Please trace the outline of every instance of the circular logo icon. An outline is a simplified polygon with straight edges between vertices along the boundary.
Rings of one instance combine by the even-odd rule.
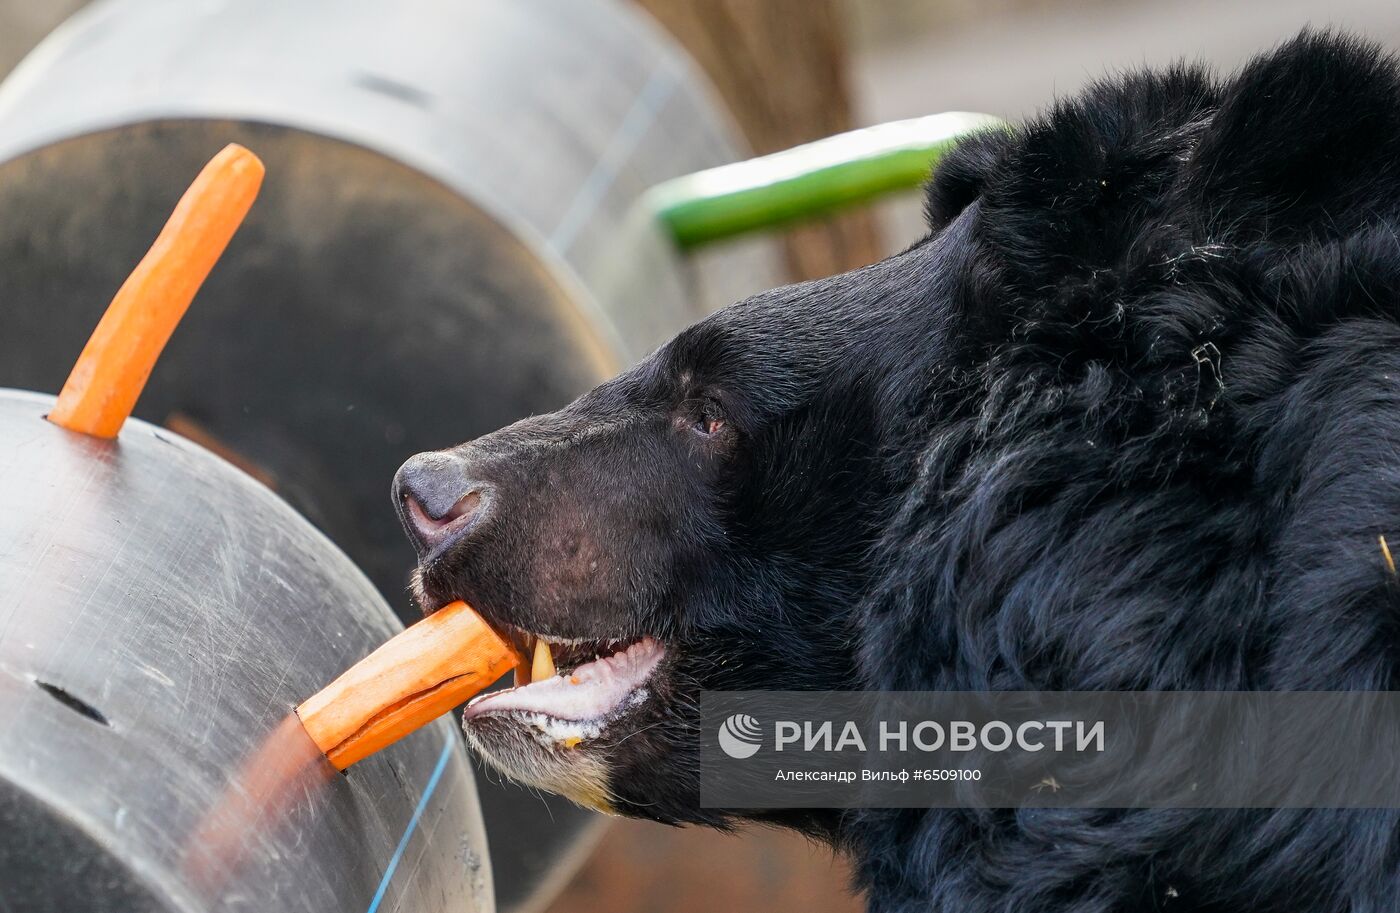
[[[748,759],[758,752],[761,742],[761,724],[753,717],[746,714],[734,714],[726,719],[719,729],[718,736],[719,745],[728,756],[735,759]]]

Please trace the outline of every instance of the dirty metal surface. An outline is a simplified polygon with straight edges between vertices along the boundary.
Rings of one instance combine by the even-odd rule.
[[[73,434],[42,420],[53,400],[36,394],[0,391],[0,908],[31,911],[116,910],[460,911],[492,909],[491,870],[471,771],[452,723],[444,719],[339,776],[324,762],[290,713],[292,707],[400,628],[369,582],[336,547],[266,489],[193,445],[163,430],[132,420],[114,443]]]

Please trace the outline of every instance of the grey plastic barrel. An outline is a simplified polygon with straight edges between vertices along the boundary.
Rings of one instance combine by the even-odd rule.
[[[0,907],[36,913],[91,911],[482,911],[494,909],[486,842],[470,766],[451,722],[438,722],[339,776],[320,758],[303,731],[247,764],[299,701],[401,628],[363,573],[323,535],[257,482],[185,440],[135,420],[112,442],[68,432],[44,420],[51,397],[0,389]],[[302,750],[316,761],[277,787],[276,800],[230,817],[250,797],[246,779]]]
[[[656,182],[740,157],[729,124],[689,60],[643,13],[621,0],[180,0],[99,0],[49,36],[0,89],[0,386],[55,391],[109,298],[150,242],[188,181],[226,141],[242,142],[265,160],[268,175],[259,199],[156,368],[136,415],[187,432],[257,475],[348,552],[405,620],[415,615],[404,586],[413,558],[388,502],[388,481],[406,455],[454,444],[528,415],[557,408],[721,302],[778,282],[777,258],[763,242],[706,253],[704,267],[682,258],[635,203]],[[580,853],[593,816],[510,785],[482,782],[482,801],[496,844],[497,885],[502,906],[510,910],[549,893]]]

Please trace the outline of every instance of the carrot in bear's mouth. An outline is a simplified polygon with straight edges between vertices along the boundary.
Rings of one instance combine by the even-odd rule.
[[[457,600],[395,636],[299,706],[296,711],[309,735],[336,768],[341,770],[408,735],[481,692],[523,661],[516,650],[465,603]]]

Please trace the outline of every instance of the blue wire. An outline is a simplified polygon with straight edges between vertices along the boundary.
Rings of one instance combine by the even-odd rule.
[[[440,780],[452,753],[453,744],[456,738],[455,733],[449,732],[438,761],[413,814],[384,873],[376,893],[368,908],[367,913],[376,913],[385,897],[389,884],[428,803]]]

